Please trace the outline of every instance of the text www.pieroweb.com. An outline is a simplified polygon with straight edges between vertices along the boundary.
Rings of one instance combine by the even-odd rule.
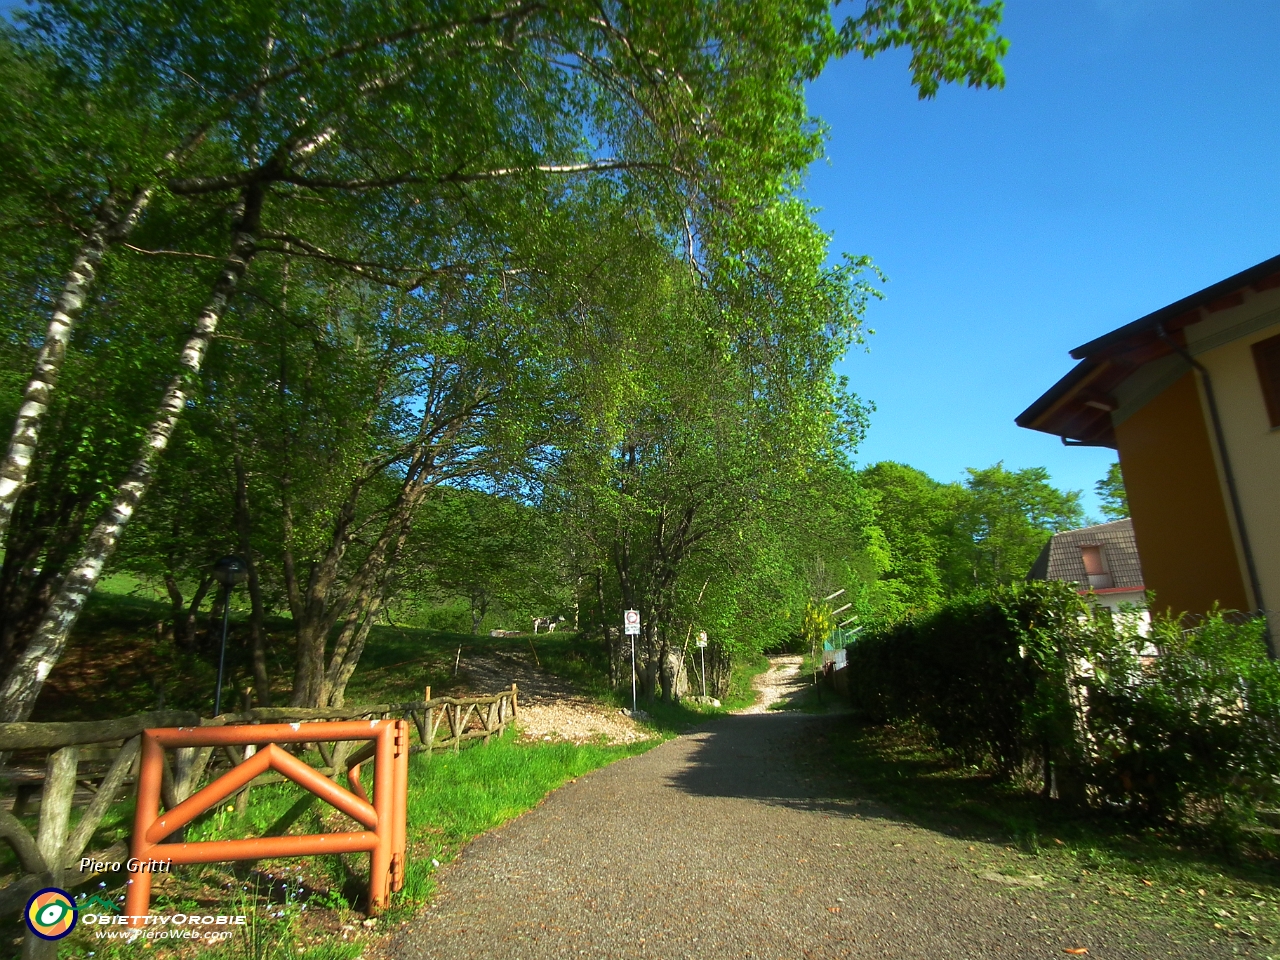
[[[95,939],[120,939],[124,940],[139,939],[153,940],[168,939],[198,940],[212,942],[217,942],[230,939],[235,931],[225,930],[165,929],[148,929],[124,928],[124,929],[95,930]]]

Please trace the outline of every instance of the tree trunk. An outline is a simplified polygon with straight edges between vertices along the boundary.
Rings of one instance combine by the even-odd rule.
[[[299,591],[294,618],[296,645],[295,675],[291,702],[292,706],[313,706],[318,702],[325,664],[325,646],[328,633],[341,613],[330,600],[330,595],[336,588],[341,562],[348,546],[358,500],[365,483],[361,477],[351,484],[346,500],[337,512],[328,548],[320,559],[312,562],[305,592]]]
[[[360,585],[357,592],[347,600],[349,612],[323,675],[322,684],[316,698],[316,706],[342,706],[346,685],[357,666],[369,633],[382,609],[390,573],[398,558],[409,533],[413,514],[425,498],[427,487],[421,483],[422,475],[410,470],[410,478],[378,539],[353,580]]]
[[[194,651],[196,646],[196,624],[200,608],[206,595],[214,582],[212,577],[207,575],[202,578],[188,605],[184,598],[172,572],[165,575],[166,590],[171,602],[173,617],[173,634],[175,645],[183,650]]]
[[[334,655],[327,671],[319,705],[338,708],[344,706],[345,688],[360,659],[369,633],[381,612],[385,593],[385,586],[364,600],[349,617],[335,647]]]
[[[188,394],[202,366],[210,342],[234,292],[255,254],[254,239],[258,230],[265,193],[265,185],[254,182],[243,191],[241,216],[234,230],[228,262],[216,280],[211,297],[181,353],[179,370],[171,381],[146,436],[140,456],[117,489],[111,503],[89,537],[83,553],[64,580],[57,598],[0,690],[0,720],[10,722],[28,719],[46,678],[63,653],[71,631],[136,508],[152,482],[159,457],[166,448],[188,400]]]
[[[621,673],[617,645],[610,633],[606,609],[606,604],[603,583],[603,572],[598,566],[594,574],[599,624],[601,631],[601,639],[608,659],[609,679],[611,687],[617,687]]]
[[[26,482],[37,446],[43,417],[47,410],[58,379],[75,323],[83,309],[99,264],[109,243],[127,235],[137,223],[151,195],[149,188],[137,193],[123,218],[118,218],[114,198],[108,196],[103,202],[85,243],[75,258],[54,306],[50,322],[31,378],[26,385],[5,458],[0,464],[0,543],[4,540],[15,504]]]
[[[381,531],[359,568],[342,588],[337,587],[340,564],[350,540],[357,500],[364,481],[356,481],[339,513],[326,555],[313,568],[306,595],[303,599],[304,615],[297,629],[298,655],[293,702],[294,706],[323,706],[335,681],[331,671],[333,660],[326,666],[325,646],[329,632],[339,619],[346,618],[347,624],[336,642],[335,655],[341,662],[352,642],[352,616],[357,616],[372,595],[381,594],[388,569],[395,563],[408,532],[410,520],[425,497],[428,485],[430,454],[424,450],[410,466]]]
[[[236,475],[236,523],[240,551],[247,567],[247,585],[251,603],[249,630],[255,697],[258,707],[271,707],[270,681],[267,664],[265,645],[264,610],[260,583],[251,542],[252,527],[246,474],[241,453],[237,450],[233,456]]]
[[[662,669],[663,677],[662,684],[665,698],[673,702],[678,702],[688,691],[689,687],[687,671],[683,650],[674,644],[666,644],[662,659]]]
[[[726,697],[729,691],[732,671],[732,662],[730,654],[717,644],[712,643],[707,649],[707,682],[709,695],[722,700]]]

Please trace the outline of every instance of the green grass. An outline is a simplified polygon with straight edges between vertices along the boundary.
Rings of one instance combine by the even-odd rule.
[[[823,714],[843,708],[847,709],[846,702],[823,681],[818,685],[808,684],[794,696],[786,700],[776,701],[768,706],[769,711],[796,711],[808,714]]]
[[[1043,800],[1025,784],[1001,782],[986,771],[958,764],[936,749],[920,731],[909,727],[869,727],[850,718],[837,721],[823,746],[825,764],[848,775],[863,788],[921,824],[961,836],[1008,845],[1021,871],[1065,879],[1064,895],[1085,899],[1090,905],[1136,924],[1146,918],[1177,924],[1203,936],[1248,938],[1269,945],[1280,941],[1280,862],[1263,846],[1244,847],[1229,838],[1141,823],[1113,814],[1073,810],[1055,801]]]
[[[754,659],[735,663],[731,677],[728,694],[722,700],[722,705],[725,710],[743,709],[754,704],[757,698],[757,693],[753,685],[754,679],[770,667],[767,657],[760,655]]]

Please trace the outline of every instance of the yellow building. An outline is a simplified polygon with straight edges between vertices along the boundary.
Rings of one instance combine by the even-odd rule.
[[[1107,446],[1118,451],[1147,589],[1154,595],[1154,609],[1201,615],[1215,604],[1229,610],[1266,611],[1273,628],[1280,605],[1280,257],[1273,258],[1070,351],[1079,364],[1017,418],[1018,425],[1060,436],[1065,444]]]

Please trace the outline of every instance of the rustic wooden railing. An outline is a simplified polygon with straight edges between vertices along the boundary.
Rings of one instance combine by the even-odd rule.
[[[370,913],[386,908],[391,891],[401,889],[404,882],[409,743],[408,723],[402,719],[367,721],[323,721],[152,729],[142,733],[141,763],[131,858],[134,862],[190,864],[337,853],[370,852],[368,909]],[[201,815],[217,807],[269,769],[279,771],[314,797],[323,799],[356,821],[364,830],[198,842],[163,842]],[[189,748],[207,746],[244,748],[244,760],[163,815],[159,812],[166,748]],[[278,744],[309,742],[318,735],[344,743],[366,743],[347,764],[347,791],[283,749]],[[153,874],[140,870],[128,879],[125,912],[130,926],[144,926],[148,915]],[[375,759],[374,795],[371,801],[360,781],[360,764]]]
[[[411,720],[419,741],[410,748],[415,753],[459,748],[464,740],[480,739],[487,743],[518,718],[518,690],[515,684],[493,696],[431,698],[429,686],[422,701],[333,708],[258,708],[206,718],[185,711],[158,711],[105,721],[57,723],[0,723],[0,753],[10,755],[15,751],[48,750],[43,775],[7,775],[16,792],[14,812],[0,809],[0,838],[9,844],[17,858],[22,876],[0,890],[0,914],[10,915],[22,907],[33,893],[48,885],[70,889],[101,876],[101,871],[79,868],[81,860],[109,864],[121,860],[128,851],[124,842],[86,856],[85,851],[108,810],[137,779],[140,737],[143,730],[172,727],[214,727],[238,724],[402,718]],[[205,778],[244,762],[245,754],[230,747],[203,746],[176,749],[173,766],[165,758],[160,793],[164,808],[172,810],[193,794]],[[314,742],[323,764],[316,772],[330,778],[348,774],[373,754],[361,749],[351,754],[350,741]],[[30,791],[38,786],[41,799],[35,836],[21,820]],[[251,786],[282,781],[278,773],[264,773],[232,794],[243,811]],[[265,832],[279,836],[302,814],[295,810]],[[74,829],[70,828],[72,805],[88,805]]]

